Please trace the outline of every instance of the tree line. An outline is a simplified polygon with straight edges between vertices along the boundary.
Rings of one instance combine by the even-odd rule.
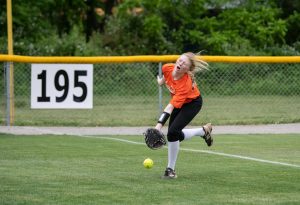
[[[186,51],[201,52],[207,55],[300,55],[300,1],[288,0],[150,0],[43,0],[39,1],[31,0],[12,0],[13,29],[14,37],[14,53],[23,55],[72,56],[127,55],[142,55],[179,54]],[[7,52],[7,43],[6,0],[0,0],[0,44],[1,53]]]

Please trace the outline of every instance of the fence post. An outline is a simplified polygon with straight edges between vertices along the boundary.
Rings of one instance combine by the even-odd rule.
[[[159,117],[161,113],[163,108],[162,105],[162,86],[158,85],[159,94],[158,92],[159,101],[158,99],[159,105],[158,115]],[[158,74],[161,78],[162,76],[162,64],[160,61],[158,68]]]
[[[5,71],[4,69],[5,80],[4,78],[5,82],[5,86],[6,102],[6,125],[9,126],[10,124],[10,63],[5,61],[4,66]]]
[[[14,71],[13,62],[6,62],[7,66],[6,67],[6,76],[7,82],[8,82],[6,86],[7,90],[7,125],[13,125],[14,119],[14,80],[13,82],[14,76]],[[13,33],[12,14],[12,4],[11,0],[7,0],[6,2],[7,8],[7,31],[8,49],[8,53],[9,55],[13,55]]]

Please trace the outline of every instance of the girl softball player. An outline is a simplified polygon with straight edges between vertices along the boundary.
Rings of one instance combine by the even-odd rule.
[[[168,165],[162,178],[177,178],[175,170],[175,166],[179,150],[179,145],[181,141],[190,139],[194,136],[200,136],[204,139],[208,146],[212,146],[213,140],[211,133],[212,131],[212,125],[209,123],[200,128],[192,129],[184,129],[200,111],[202,106],[202,97],[194,78],[194,74],[199,71],[208,69],[208,65],[205,61],[199,60],[194,53],[189,52],[181,55],[177,60],[175,64],[171,64],[171,63],[163,65],[162,70],[163,75],[161,79],[158,75],[157,78],[158,85],[165,85],[171,93],[171,99],[161,115],[155,128],[160,130],[170,117],[167,134],[168,144]]]

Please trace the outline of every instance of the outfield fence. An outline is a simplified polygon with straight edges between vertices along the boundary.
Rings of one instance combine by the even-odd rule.
[[[157,86],[156,77],[161,71],[161,66],[167,62],[174,62],[179,55],[159,56],[136,56],[114,57],[35,57],[8,55],[0,55],[0,60],[3,64],[1,71],[0,88],[1,96],[0,125],[36,126],[154,126],[161,111],[168,102],[170,97],[166,88]],[[196,79],[204,100],[203,108],[191,125],[199,125],[209,121],[215,124],[244,124],[287,123],[300,122],[300,57],[249,57],[201,56],[210,64],[210,70],[196,75]],[[31,68],[33,64],[93,64],[93,109],[31,109]],[[64,83],[58,87],[64,89]]]

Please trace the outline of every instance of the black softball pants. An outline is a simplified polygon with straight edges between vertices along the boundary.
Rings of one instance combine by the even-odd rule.
[[[180,108],[175,108],[172,112],[170,117],[168,129],[167,138],[169,142],[172,142],[180,140],[180,141],[184,140],[184,134],[182,131],[192,120],[200,111],[202,107],[202,98],[200,95],[199,97],[190,102],[185,104]]]

